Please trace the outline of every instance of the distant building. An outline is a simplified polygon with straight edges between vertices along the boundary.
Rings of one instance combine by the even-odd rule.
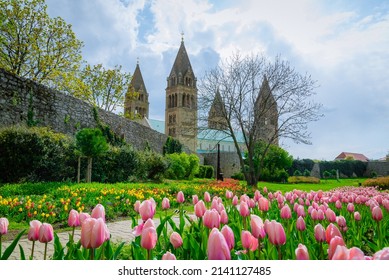
[[[358,153],[342,152],[334,159],[337,160],[344,160],[349,159],[358,160],[364,162],[368,162],[369,160],[365,155]]]

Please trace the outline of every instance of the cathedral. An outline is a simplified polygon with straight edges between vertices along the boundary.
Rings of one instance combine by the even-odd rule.
[[[217,144],[220,144],[221,152],[236,152],[234,143],[231,138],[226,136],[223,130],[227,129],[227,124],[223,116],[225,109],[220,93],[216,92],[214,100],[208,115],[208,127],[204,130],[198,131],[197,122],[197,79],[193,70],[182,38],[179,49],[167,80],[165,104],[165,121],[149,119],[149,95],[146,89],[138,61],[125,99],[124,110],[124,115],[129,118],[134,119],[142,124],[167,135],[177,139],[192,151],[199,153],[205,153],[214,152]],[[258,95],[255,105],[262,114],[255,114],[255,122],[259,124],[258,135],[258,139],[270,141],[274,144],[278,145],[278,137],[269,137],[277,131],[278,120],[277,105],[272,94],[266,77],[264,77],[263,83]],[[244,142],[242,133],[237,133],[238,142],[244,151]],[[216,133],[208,133],[213,130]]]

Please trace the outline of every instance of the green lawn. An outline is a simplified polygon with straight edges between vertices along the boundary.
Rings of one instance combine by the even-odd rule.
[[[259,188],[267,187],[269,191],[274,192],[279,190],[283,192],[283,193],[297,189],[309,192],[312,190],[316,191],[320,190],[325,191],[331,190],[339,187],[350,186],[357,186],[367,179],[361,178],[352,178],[350,179],[339,179],[339,181],[332,179],[326,179],[328,180],[321,179],[320,183],[318,184],[298,183],[300,184],[280,183],[259,182],[258,185]]]

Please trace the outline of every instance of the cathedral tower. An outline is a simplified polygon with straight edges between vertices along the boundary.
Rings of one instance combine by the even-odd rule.
[[[139,65],[138,61],[129,86],[128,91],[125,98],[124,111],[124,116],[132,119],[137,118],[149,118],[149,96],[145,86]]]
[[[167,79],[165,115],[165,134],[173,137],[177,139],[191,150],[195,152],[197,148],[197,86],[196,84],[197,80],[193,72],[185,46],[182,38],[181,44],[169,76]]]

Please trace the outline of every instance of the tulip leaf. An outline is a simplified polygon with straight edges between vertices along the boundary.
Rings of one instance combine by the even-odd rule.
[[[22,230],[13,241],[6,249],[1,257],[1,260],[7,260],[14,250],[20,239],[26,230]]]
[[[22,260],[26,260],[26,259],[23,247],[19,244],[18,247],[19,245],[20,255],[20,259]]]
[[[122,249],[125,243],[126,242],[122,242],[122,244],[121,242],[115,251],[112,256],[112,260],[116,260]]]
[[[60,260],[64,259],[64,247],[63,247],[57,234],[55,232],[54,234],[54,252],[53,259],[56,260]]]

